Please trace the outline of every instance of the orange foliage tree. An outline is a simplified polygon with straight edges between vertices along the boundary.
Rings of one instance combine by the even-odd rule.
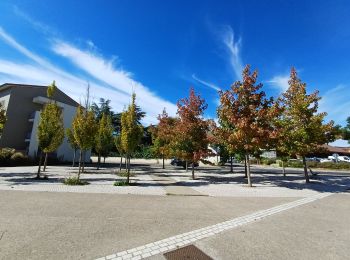
[[[256,84],[258,75],[256,70],[251,74],[249,65],[248,64],[243,71],[243,81],[236,81],[228,91],[219,91],[220,97],[220,104],[217,110],[219,121],[224,122],[228,127],[219,127],[216,132],[218,136],[227,147],[229,151],[236,151],[244,153],[247,164],[247,171],[248,185],[252,187],[250,172],[249,155],[255,154],[262,149],[269,149],[277,138],[277,132],[273,123],[280,110],[274,102],[272,98],[267,99],[263,90],[261,92],[262,84]]]

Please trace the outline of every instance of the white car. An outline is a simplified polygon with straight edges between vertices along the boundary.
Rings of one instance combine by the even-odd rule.
[[[346,162],[350,163],[350,158],[347,156],[339,156],[338,159],[338,161],[342,162]]]
[[[333,162],[336,160],[328,158],[323,158],[319,160],[321,161],[319,162],[324,163],[329,162]]]

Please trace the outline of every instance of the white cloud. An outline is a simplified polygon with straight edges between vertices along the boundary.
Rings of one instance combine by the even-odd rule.
[[[170,115],[175,115],[176,111],[176,105],[161,98],[149,90],[140,83],[132,79],[132,73],[121,70],[114,69],[113,62],[114,58],[110,61],[106,61],[99,57],[89,52],[82,51],[66,43],[56,42],[54,47],[57,47],[56,52],[72,61],[77,66],[98,80],[89,80],[91,88],[91,95],[97,102],[100,97],[110,99],[113,110],[120,111],[129,104],[131,91],[135,90],[137,97],[137,102],[146,113],[146,117],[143,121],[144,124],[156,123],[157,116],[165,107]],[[36,64],[13,62],[9,60],[0,60],[0,84],[7,82],[30,84],[47,85],[56,80],[58,87],[63,91],[79,102],[84,97],[87,84],[87,79],[76,76],[52,64],[19,43],[0,26],[0,40],[2,40]],[[97,83],[104,82],[104,84]]]
[[[328,113],[327,120],[334,120],[338,124],[345,125],[346,119],[349,115],[350,107],[350,95],[349,86],[343,85],[341,84],[336,87],[328,90],[322,95],[322,98],[319,102],[319,111]]]
[[[151,91],[141,83],[133,79],[131,73],[122,69],[116,68],[113,63],[113,61],[107,60],[96,54],[89,51],[82,50],[68,43],[60,41],[56,41],[53,45],[52,48],[55,53],[68,59],[75,65],[82,70],[86,72],[96,79],[107,84],[113,88],[125,94],[129,95],[134,91],[136,92],[138,103],[141,107],[141,108],[145,110],[149,117],[155,118],[165,107],[170,115],[175,115],[177,109],[176,105],[161,98]]]
[[[240,38],[236,41],[234,36],[234,32],[231,26],[224,26],[222,31],[221,38],[222,36],[222,41],[229,55],[229,61],[232,68],[234,72],[236,79],[241,79],[242,75],[243,68],[242,61],[240,55],[242,45],[241,42],[241,38]]]
[[[273,87],[277,89],[281,92],[285,92],[289,87],[289,86],[288,82],[290,77],[287,73],[287,75],[279,75],[275,76],[270,80],[266,82],[269,83],[273,86]]]
[[[214,84],[203,80],[199,78],[194,74],[192,74],[192,78],[196,81],[216,91],[220,91],[221,89],[217,86]]]

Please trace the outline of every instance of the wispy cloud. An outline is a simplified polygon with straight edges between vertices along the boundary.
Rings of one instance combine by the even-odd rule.
[[[137,94],[140,106],[147,112],[150,117],[156,118],[162,109],[166,108],[169,114],[176,114],[177,107],[172,103],[160,97],[141,83],[132,78],[132,73],[116,67],[113,63],[113,61],[105,59],[101,56],[88,50],[82,50],[66,42],[61,41],[57,41],[53,44],[52,49],[55,53],[64,57],[69,60],[80,69],[84,71],[96,79],[125,94],[130,94],[133,90]]]
[[[337,124],[345,125],[346,119],[349,115],[348,111],[350,111],[350,95],[349,86],[341,84],[333,88],[330,89],[324,93],[323,92],[322,98],[319,103],[319,112],[327,112],[328,114],[327,118],[330,120],[334,120]]]
[[[218,86],[214,84],[203,80],[199,78],[194,74],[192,74],[192,79],[193,79],[199,83],[208,87],[216,91],[220,91],[221,90]]]
[[[240,37],[237,41],[235,37],[234,31],[231,26],[228,25],[223,27],[220,34],[222,42],[224,45],[228,54],[230,64],[233,70],[236,79],[240,79],[242,76],[242,72],[243,68],[241,56],[242,41]]]
[[[271,79],[267,81],[265,81],[273,87],[276,88],[279,92],[283,92],[287,90],[289,87],[288,82],[290,77],[287,73],[286,75],[277,75],[275,76]]]
[[[79,68],[87,72],[91,77],[82,78],[74,75],[54,65],[49,61],[31,51],[26,47],[22,45],[9,34],[4,29],[0,27],[0,39],[32,61],[31,63],[20,62],[0,59],[0,83],[11,82],[33,84],[48,85],[52,80],[56,80],[58,87],[78,101],[83,98],[88,80],[90,81],[92,96],[98,99],[101,97],[111,99],[113,108],[118,111],[122,110],[130,101],[130,94],[132,90],[136,91],[138,98],[138,103],[147,115],[143,122],[146,124],[154,123],[158,114],[165,108],[168,110],[169,114],[176,114],[176,107],[173,103],[166,101],[153,93],[140,83],[132,79],[132,73],[119,69],[115,69],[113,65],[113,60],[107,61],[89,51],[85,52],[67,43],[59,42],[55,42],[53,48],[56,53],[67,58],[71,61]]]

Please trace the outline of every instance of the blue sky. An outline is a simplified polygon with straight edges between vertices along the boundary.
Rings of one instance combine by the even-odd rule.
[[[13,1],[3,0],[0,4],[0,84],[7,82],[49,85],[55,79],[58,86],[78,101],[83,99],[87,82],[91,85],[93,98],[96,102],[101,97],[111,99],[114,110],[120,111],[129,103],[131,91],[136,90],[138,103],[147,113],[145,124],[156,122],[156,117],[165,106],[170,114],[176,114],[176,100],[187,95],[191,86],[206,99],[209,106],[205,117],[214,118],[218,99],[217,89],[226,89],[240,77],[242,68],[246,63],[259,70],[259,79],[268,95],[277,96],[286,88],[291,65],[296,67],[302,80],[306,82],[310,92],[318,89],[323,98],[319,110],[328,112],[328,118],[344,125],[346,117],[350,115],[350,51],[350,3],[346,1],[157,1],[150,0],[120,1],[73,1],[59,0]]]

